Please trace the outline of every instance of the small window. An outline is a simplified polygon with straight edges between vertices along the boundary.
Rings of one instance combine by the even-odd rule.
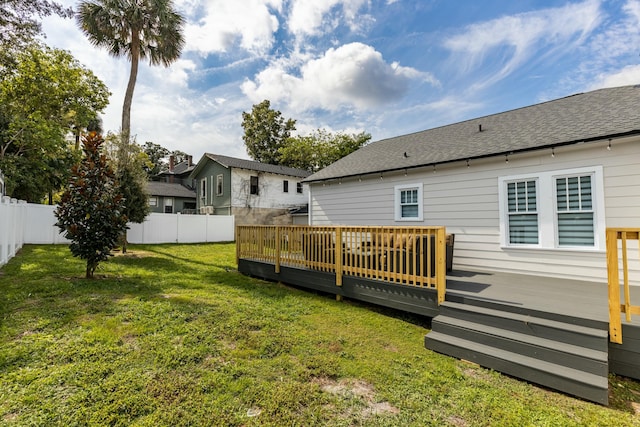
[[[250,179],[250,194],[254,195],[258,195],[259,194],[258,177],[259,176],[251,176]]]
[[[201,181],[200,192],[200,196],[202,199],[206,199],[206,182],[207,184],[206,178],[203,178]]]
[[[149,197],[149,206],[155,207],[159,204],[158,203],[157,197]]]
[[[422,184],[417,184],[413,185],[404,185],[395,187],[395,221],[422,221],[423,219]]]
[[[216,195],[218,196],[222,196],[223,194],[223,176],[222,174],[218,174],[216,180]]]
[[[173,213],[173,199],[171,198],[166,198],[164,201],[164,212],[167,213]]]
[[[283,183],[283,191],[284,193],[288,193],[289,191],[289,182],[288,180],[284,180]]]
[[[303,186],[302,182],[297,182],[297,187],[296,189],[298,194],[303,194]]]

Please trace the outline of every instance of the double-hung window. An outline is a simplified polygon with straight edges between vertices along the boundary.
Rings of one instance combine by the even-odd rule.
[[[599,166],[585,168],[542,172],[534,174],[499,178],[500,219],[501,243],[503,247],[532,247],[546,249],[603,250],[605,233],[603,168]]]
[[[395,221],[423,221],[423,187],[421,183],[417,184],[407,185],[401,185],[395,186]]]
[[[577,175],[556,178],[556,200],[557,222],[558,246],[594,246],[594,214],[592,180],[592,175]]]
[[[224,190],[223,183],[224,179],[222,174],[218,174],[216,178],[216,196],[222,196],[223,194],[223,188]]]
[[[537,205],[536,180],[522,180],[507,183],[508,227],[508,240],[510,244],[538,244],[539,240],[539,236]]]

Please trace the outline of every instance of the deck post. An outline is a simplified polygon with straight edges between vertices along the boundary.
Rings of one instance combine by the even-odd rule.
[[[337,226],[335,233],[336,233],[335,240],[335,255],[334,255],[336,275],[336,286],[342,286],[342,279],[343,267],[342,263],[343,255],[342,232],[342,228]]]
[[[618,232],[614,229],[607,229],[606,234],[608,285],[609,309],[609,329],[610,341],[615,343],[622,344],[622,329],[620,311],[620,289],[618,265],[618,249],[617,240]]]
[[[275,250],[276,254],[275,263],[275,273],[280,273],[281,255],[280,226],[275,226]]]
[[[436,250],[437,259],[436,264],[436,284],[438,305],[445,301],[446,285],[446,230],[442,227],[437,229],[436,236],[437,245]]]

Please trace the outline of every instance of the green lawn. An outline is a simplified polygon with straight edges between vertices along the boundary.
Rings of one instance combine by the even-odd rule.
[[[640,405],[640,384],[620,377],[610,377],[611,406],[607,408],[541,388],[425,349],[422,342],[428,326],[427,319],[334,298],[242,276],[235,269],[234,244],[181,245],[132,246],[128,254],[116,256],[99,267],[95,280],[83,280],[84,263],[72,257],[66,246],[28,246],[0,271],[0,419],[1,425],[66,426],[84,425],[303,426],[321,425],[334,426],[562,426],[640,426],[640,416],[633,413]]]

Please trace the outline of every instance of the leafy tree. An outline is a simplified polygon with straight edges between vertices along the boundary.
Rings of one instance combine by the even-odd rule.
[[[148,203],[149,195],[147,192],[147,178],[144,168],[147,158],[140,145],[136,144],[135,141],[131,142],[125,141],[121,135],[111,133],[106,137],[109,144],[110,163],[114,170],[116,175],[118,192],[123,195],[125,207],[123,211],[130,222],[137,223],[142,223],[150,212],[150,208]],[[121,237],[122,253],[126,252],[127,248],[126,230]]]
[[[168,66],[179,58],[184,42],[182,28],[185,22],[183,17],[175,11],[171,0],[82,0],[79,5],[77,20],[79,26],[91,43],[98,47],[105,47],[111,55],[117,57],[126,57],[131,61],[130,74],[123,105],[121,132],[124,141],[130,141],[130,117],[133,94],[137,77],[139,60],[148,58],[152,66],[161,64]]]
[[[157,175],[161,172],[167,169],[167,165],[165,158],[169,155],[170,151],[164,147],[158,144],[152,143],[154,142],[146,141],[142,147],[144,153],[147,155],[148,159],[147,175],[149,179],[150,178]]]
[[[242,125],[244,132],[243,139],[248,153],[250,157],[257,161],[269,164],[280,164],[281,149],[285,146],[287,140],[290,136],[291,132],[295,130],[295,125],[296,121],[292,119],[285,119],[279,111],[271,109],[269,100],[264,100],[261,103],[254,105],[250,113],[242,112]]]
[[[40,18],[54,14],[64,17],[72,17],[73,15],[71,8],[65,8],[57,2],[46,0],[0,0],[0,52],[3,54],[0,63],[4,63],[5,60],[9,60],[11,56],[6,54],[17,51],[34,40],[36,36],[42,33]]]
[[[317,171],[331,164],[367,144],[371,138],[370,134],[363,132],[356,134],[350,134],[340,133],[333,134],[322,129],[320,129],[307,136],[298,136],[289,138],[284,145],[279,151],[280,157],[280,163],[285,166],[293,167],[307,170],[313,172]]]
[[[96,269],[100,262],[106,261],[117,244],[119,236],[126,230],[127,217],[124,213],[124,200],[119,192],[114,172],[107,162],[106,156],[100,152],[104,139],[93,131],[82,140],[84,156],[80,164],[73,167],[71,180],[68,188],[64,193],[55,214],[58,220],[56,224],[66,238],[71,240],[70,249],[74,256],[86,260],[86,278],[93,278]]]
[[[84,127],[106,107],[110,93],[105,85],[89,70],[84,67],[66,51],[48,48],[42,45],[32,44],[15,54],[13,66],[6,71],[0,82],[0,167],[9,176],[20,177],[19,181],[9,180],[8,193],[15,197],[38,203],[45,194],[57,191],[69,176],[70,166],[78,159],[68,154],[69,149],[65,136],[80,126]]]

